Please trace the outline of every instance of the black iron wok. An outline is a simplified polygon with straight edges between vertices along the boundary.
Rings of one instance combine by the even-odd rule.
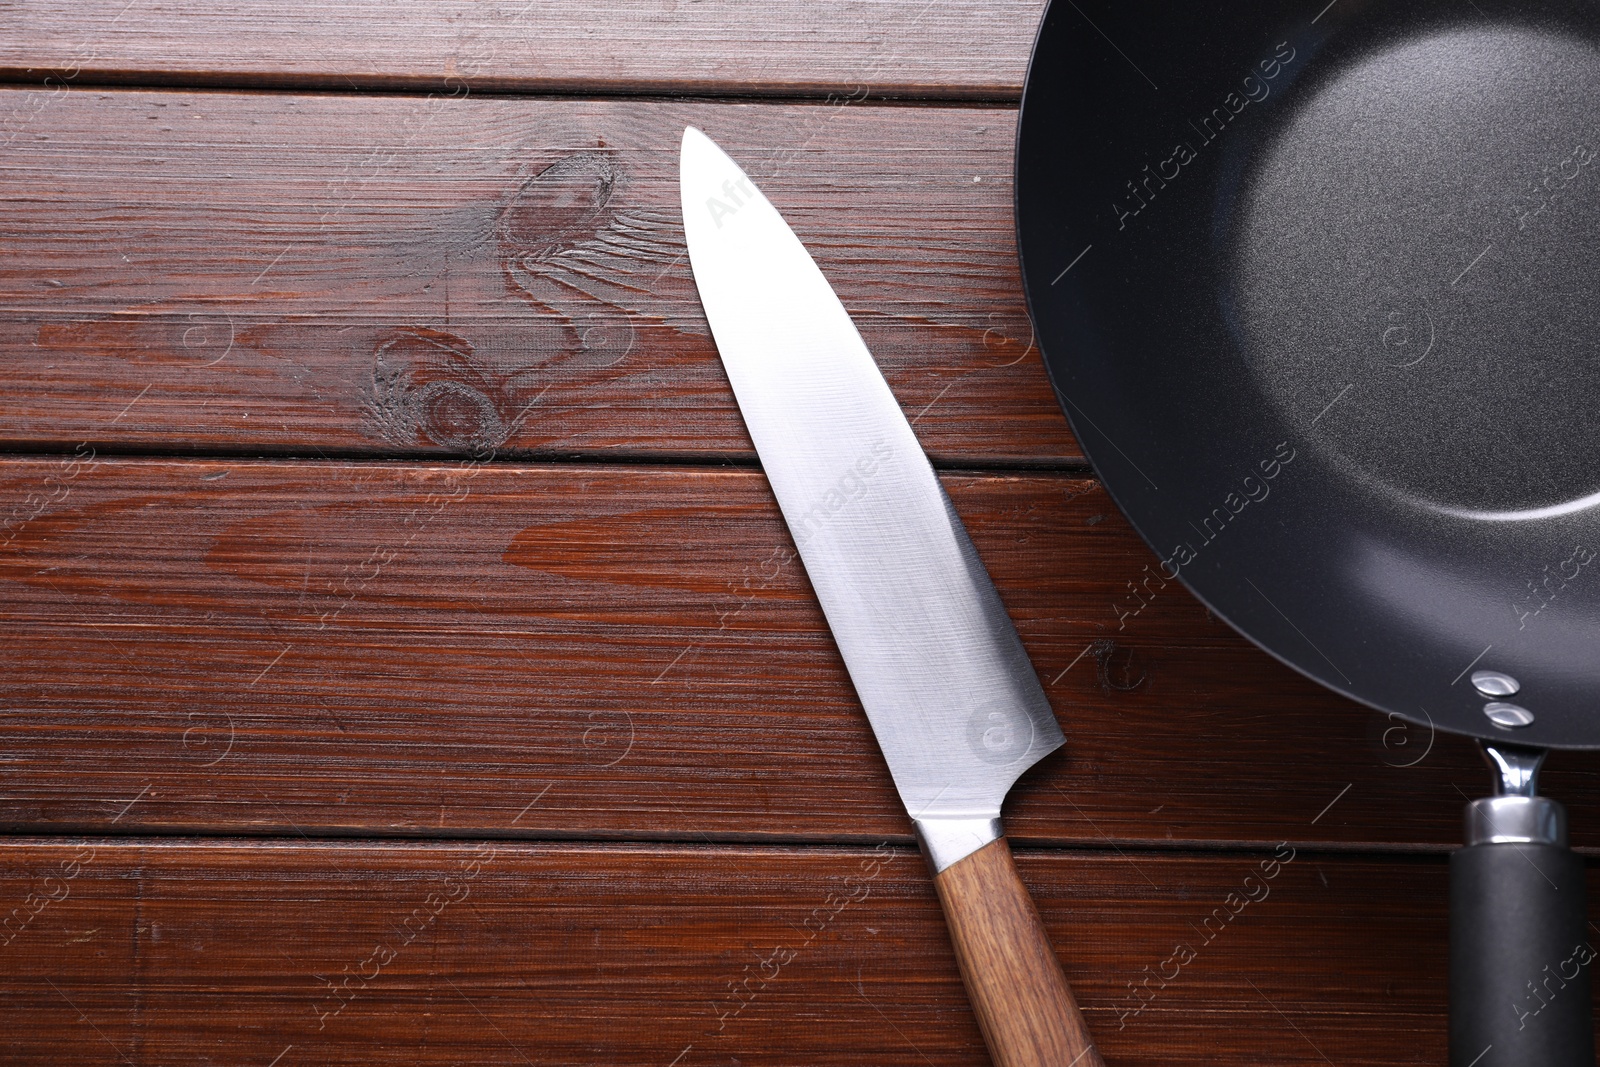
[[[1594,1065],[1582,862],[1567,846],[1563,809],[1535,792],[1545,750],[1600,746],[1600,5],[1568,2],[1263,0],[1210,4],[1053,0],[1040,31],[1024,97],[1017,154],[1017,217],[1025,286],[1041,349],[1072,426],[1105,485],[1174,578],[1262,648],[1322,684],[1380,711],[1482,739],[1497,794],[1468,806],[1466,846],[1452,857],[1451,1063],[1457,1067]]]

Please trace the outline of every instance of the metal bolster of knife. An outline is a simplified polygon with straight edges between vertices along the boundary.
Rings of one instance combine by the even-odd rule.
[[[927,818],[914,820],[915,833],[925,856],[935,875],[1003,836],[1001,821],[998,816],[966,818]]]

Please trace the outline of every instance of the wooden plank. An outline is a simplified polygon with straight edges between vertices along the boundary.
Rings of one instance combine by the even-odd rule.
[[[664,92],[763,94],[859,94],[990,98],[1017,96],[1043,5],[1042,0],[819,0],[809,3],[769,3],[756,10],[737,0],[603,0],[588,4],[414,0],[369,0],[293,10],[261,0],[148,4],[140,0],[75,3],[48,0],[7,8],[0,44],[0,77],[28,80],[53,71],[69,85],[87,81],[349,88],[400,88],[419,91]]]
[[[92,1065],[218,1062],[284,1066],[405,1062],[421,1064],[585,1064],[699,1067],[720,1063],[986,1065],[924,865],[909,849],[712,849],[509,844],[381,847],[298,843],[7,843],[0,846],[0,902],[50,901],[0,949],[0,1046],[9,1062]],[[1375,861],[1283,850],[1207,857],[1023,852],[1019,862],[1107,1062],[1123,1067],[1235,1064],[1397,1065],[1445,1062],[1446,865],[1440,859]]]
[[[682,243],[676,157],[684,124],[701,125],[741,159],[808,242],[857,321],[932,456],[954,463],[1081,463],[1044,374],[1023,306],[1011,228],[1012,112],[997,110],[414,98],[151,92],[0,92],[0,109],[34,110],[0,161],[0,444],[215,450],[554,454],[752,456],[705,322]]]
[[[12,504],[0,527],[0,826],[15,831],[125,830],[581,836],[684,839],[908,840],[909,826],[759,471],[627,467],[94,459],[0,463],[0,499]],[[1014,793],[1008,825],[1020,840],[1087,843],[1294,842],[1443,848],[1458,843],[1462,794],[1481,795],[1488,777],[1470,744],[1389,721],[1326,693],[1247,644],[1174,584],[1147,592],[1148,607],[1130,612],[1129,583],[1145,583],[1156,564],[1097,484],[1059,475],[947,475],[945,481],[1003,595],[1070,738]],[[1545,788],[1570,806],[1576,842],[1600,845],[1600,756],[1565,752],[1552,757]]]

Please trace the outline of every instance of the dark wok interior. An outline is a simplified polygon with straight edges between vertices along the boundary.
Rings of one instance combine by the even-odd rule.
[[[1093,12],[1056,0],[1042,30],[1020,122],[1017,195],[1019,238],[1028,297],[1055,386],[1096,470],[1173,577],[1267,650],[1320,682],[1376,708],[1457,732],[1556,748],[1600,743],[1591,708],[1600,688],[1600,363],[1594,358],[1600,311],[1591,295],[1600,269],[1600,26],[1591,5],[1407,3],[1128,5]],[[1471,679],[1482,670],[1512,677],[1516,693],[1480,692]]]

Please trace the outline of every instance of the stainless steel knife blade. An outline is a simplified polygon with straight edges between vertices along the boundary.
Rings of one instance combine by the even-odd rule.
[[[684,131],[680,161],[680,189],[688,252],[701,300],[748,430],[930,865],[964,981],[996,1067],[1105,1067],[1001,833],[1002,800],[1018,776],[1065,740],[1018,637],[957,514],[848,314],[798,238],[744,172],[706,136],[692,127]]]
[[[690,126],[682,137],[680,187],[689,258],[706,315],[748,429],[898,789],[938,871],[998,837],[1001,802],[1018,776],[1065,740],[1023,646],[959,518],[848,313],[799,239],[740,167],[700,131]]]

